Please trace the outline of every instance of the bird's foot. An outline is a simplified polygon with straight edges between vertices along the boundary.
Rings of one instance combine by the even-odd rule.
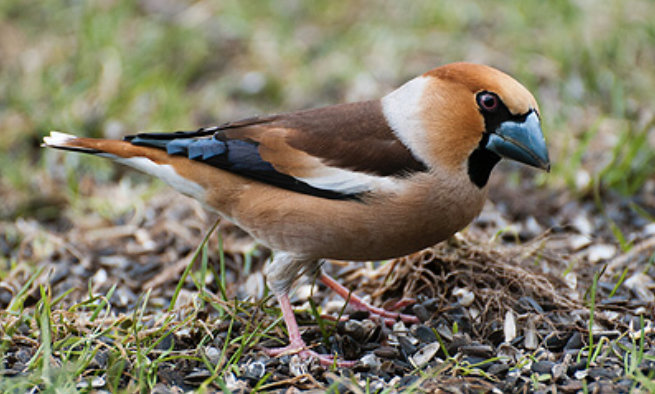
[[[374,315],[384,319],[388,325],[393,325],[396,321],[400,320],[406,323],[420,323],[420,320],[415,316],[400,313],[391,311],[371,305],[358,297],[351,295],[350,297],[349,304],[355,308],[361,310],[365,310]],[[401,302],[407,302],[407,300],[402,300],[394,306],[394,309],[398,309],[411,304],[411,302],[400,306]]]
[[[354,366],[356,362],[352,361],[338,359],[331,355],[325,354],[320,354],[308,348],[304,341],[300,340],[301,341],[294,341],[285,347],[273,348],[263,348],[263,351],[269,356],[274,357],[297,354],[303,359],[312,358],[318,359],[321,365],[328,366],[336,365],[337,367],[346,368],[350,368]]]
[[[324,273],[322,273],[320,277],[320,281],[333,290],[348,302],[348,304],[355,308],[355,309],[368,311],[370,313],[383,319],[387,325],[393,325],[395,321],[400,320],[406,323],[420,323],[420,321],[417,317],[396,312],[388,311],[388,310],[371,305],[354,294],[347,289],[330,276]],[[395,309],[400,309],[415,302],[414,300],[408,299],[402,299],[392,307]]]

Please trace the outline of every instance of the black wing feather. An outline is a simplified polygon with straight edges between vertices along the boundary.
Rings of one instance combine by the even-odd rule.
[[[135,145],[144,146],[165,150],[171,155],[179,155],[252,179],[296,192],[329,199],[360,199],[360,194],[347,194],[324,189],[316,188],[291,176],[279,172],[268,162],[262,159],[258,149],[259,143],[249,140],[229,139],[216,128],[205,128],[195,131],[180,131],[172,133],[143,133],[125,137],[125,140]]]

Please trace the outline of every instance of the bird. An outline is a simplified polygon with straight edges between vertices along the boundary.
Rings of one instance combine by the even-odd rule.
[[[288,297],[294,281],[303,274],[315,275],[325,284],[358,308],[366,309],[381,317],[416,322],[417,318],[374,307],[353,294],[321,269],[322,262],[328,259],[352,262],[385,260],[405,256],[444,241],[467,226],[481,212],[487,195],[489,178],[494,167],[503,158],[548,171],[550,162],[537,101],[527,88],[506,73],[487,65],[460,62],[442,65],[414,78],[377,100],[354,102],[272,115],[253,117],[191,131],[140,133],[117,140],[86,138],[54,131],[43,139],[43,146],[105,157],[155,176],[236,224],[273,252],[264,269],[267,283],[277,299],[287,328],[289,344],[285,347],[265,349],[270,356],[295,353],[304,358],[317,357],[322,364],[332,364],[334,357],[312,351],[302,338]],[[350,366],[353,362],[345,361],[341,365]]]

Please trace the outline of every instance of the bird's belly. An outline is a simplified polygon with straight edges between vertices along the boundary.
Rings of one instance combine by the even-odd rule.
[[[406,188],[406,192],[367,199],[361,202],[315,198],[283,191],[275,191],[264,196],[256,185],[246,191],[253,194],[252,198],[239,198],[239,206],[224,213],[233,218],[237,224],[271,249],[291,253],[303,259],[317,259],[324,258],[365,261],[386,259],[403,256],[433,245],[446,239],[469,224],[479,213],[486,197],[486,190],[477,188],[466,180],[460,182],[431,178]],[[425,178],[436,176],[431,174]]]
[[[398,216],[394,217],[384,212],[367,211],[359,215],[336,215],[328,220],[321,220],[313,216],[312,212],[306,212],[302,215],[292,215],[281,220],[271,221],[270,227],[250,231],[253,236],[274,250],[280,250],[294,253],[305,258],[317,259],[321,258],[360,261],[380,260],[404,256],[441,242],[466,226],[479,213],[479,209],[454,214],[450,212],[424,213],[407,217]]]

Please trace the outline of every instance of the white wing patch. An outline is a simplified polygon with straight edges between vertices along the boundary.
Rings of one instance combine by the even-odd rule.
[[[158,164],[145,157],[122,158],[108,153],[99,153],[97,156],[109,158],[117,162],[131,167],[161,179],[169,185],[181,193],[197,199],[202,202],[204,202],[205,190],[202,186],[179,175],[171,165],[165,164]]]
[[[354,194],[371,191],[398,192],[402,190],[402,179],[380,176],[370,175],[365,173],[352,171],[340,168],[322,165],[320,169],[316,169],[314,173],[311,177],[296,177],[296,178],[318,189],[329,190],[345,194]]]

